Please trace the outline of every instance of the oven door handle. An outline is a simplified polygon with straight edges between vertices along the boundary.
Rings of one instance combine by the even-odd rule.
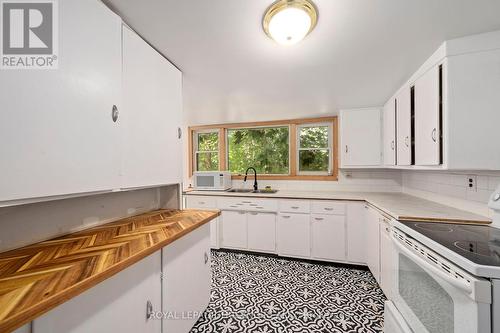
[[[425,269],[438,276],[442,279],[459,289],[468,294],[472,294],[473,288],[472,284],[467,284],[469,283],[459,281],[431,264],[427,262],[412,251],[401,244],[399,240],[395,238],[391,232],[391,238],[398,249],[414,261],[419,265]]]

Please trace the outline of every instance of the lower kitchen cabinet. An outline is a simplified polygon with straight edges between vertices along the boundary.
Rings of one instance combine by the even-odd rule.
[[[161,333],[161,321],[153,318],[148,319],[146,315],[148,300],[151,304],[153,311],[161,311],[161,251],[157,252],[145,258],[114,276],[108,279],[50,311],[32,322],[32,333],[86,333],[90,332],[153,333]],[[208,295],[205,296],[208,302]]]
[[[188,333],[208,304],[210,297],[211,279],[210,256],[210,228],[209,224],[205,224],[192,232],[188,235],[177,240],[163,249],[163,277],[162,281],[163,285],[163,312],[165,317],[163,323],[163,332]],[[139,330],[135,332],[143,332]]]
[[[388,220],[383,217],[379,225],[380,235],[380,279],[379,284],[388,299],[392,299],[392,276],[394,276],[393,267],[392,248],[392,242],[390,236],[390,226]]]
[[[185,203],[186,208],[193,209],[217,209],[217,204],[215,198],[211,197],[195,196],[187,196]],[[210,238],[211,248],[218,249],[220,245],[219,234],[219,218],[214,218],[210,223]]]
[[[365,203],[359,202],[352,202],[347,204],[346,218],[347,232],[346,230],[347,248],[347,261],[360,264],[366,264],[366,222],[365,224],[367,207]]]
[[[222,223],[222,238],[221,242],[223,247],[242,249],[247,249],[248,245],[247,238],[247,217],[245,211],[222,211],[220,219]]]
[[[366,255],[366,262],[368,267],[374,276],[377,282],[380,282],[380,243],[379,226],[379,222],[382,216],[373,208],[367,205],[367,211],[365,223],[366,223],[365,234],[366,232],[366,248],[368,249]]]
[[[311,252],[311,256],[316,259],[336,260],[343,261],[346,259],[346,242],[345,217],[341,215],[327,215],[313,214],[310,219],[311,223],[311,232],[312,236],[311,239],[312,245]]]
[[[276,252],[276,213],[247,212],[248,236],[248,247],[250,250],[266,252]]]
[[[310,214],[291,214],[279,214],[278,219],[277,248],[278,254],[286,256],[311,257],[311,249]]]

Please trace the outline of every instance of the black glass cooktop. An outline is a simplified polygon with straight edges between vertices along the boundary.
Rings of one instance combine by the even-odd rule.
[[[420,233],[477,264],[492,266],[500,266],[500,229],[489,226],[475,225],[465,225],[441,223],[403,222],[404,225]]]

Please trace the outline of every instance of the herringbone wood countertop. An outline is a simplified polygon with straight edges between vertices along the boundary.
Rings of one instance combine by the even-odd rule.
[[[219,211],[183,210],[158,210],[96,227],[0,254],[0,332],[8,332],[19,327],[135,263],[218,216]]]

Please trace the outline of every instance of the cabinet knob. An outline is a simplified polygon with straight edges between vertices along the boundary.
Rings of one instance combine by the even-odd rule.
[[[113,122],[116,122],[118,119],[119,113],[118,109],[116,105],[113,105],[112,108],[112,118]]]
[[[391,142],[391,149],[394,150],[395,148],[395,142],[393,139]]]
[[[147,320],[151,319],[151,318],[153,315],[153,306],[151,302],[151,301],[148,300],[146,304],[146,318]]]
[[[323,218],[322,218],[316,217],[315,220],[317,221],[321,221],[325,219]]]
[[[405,144],[408,148],[409,146],[409,136],[406,136],[405,139]]]
[[[348,145],[346,145],[345,148],[345,153],[348,153]]]
[[[290,208],[295,209],[299,209],[299,207],[297,206],[293,206]]]
[[[209,260],[209,257],[206,251],[204,254],[204,263],[207,264]]]
[[[282,217],[287,219],[291,217],[292,216],[287,215],[283,215]]]
[[[178,128],[178,138],[181,139],[182,137],[182,130],[179,126]]]
[[[432,131],[431,136],[432,140],[435,142],[437,141],[436,134],[437,134],[437,130],[435,127]]]

